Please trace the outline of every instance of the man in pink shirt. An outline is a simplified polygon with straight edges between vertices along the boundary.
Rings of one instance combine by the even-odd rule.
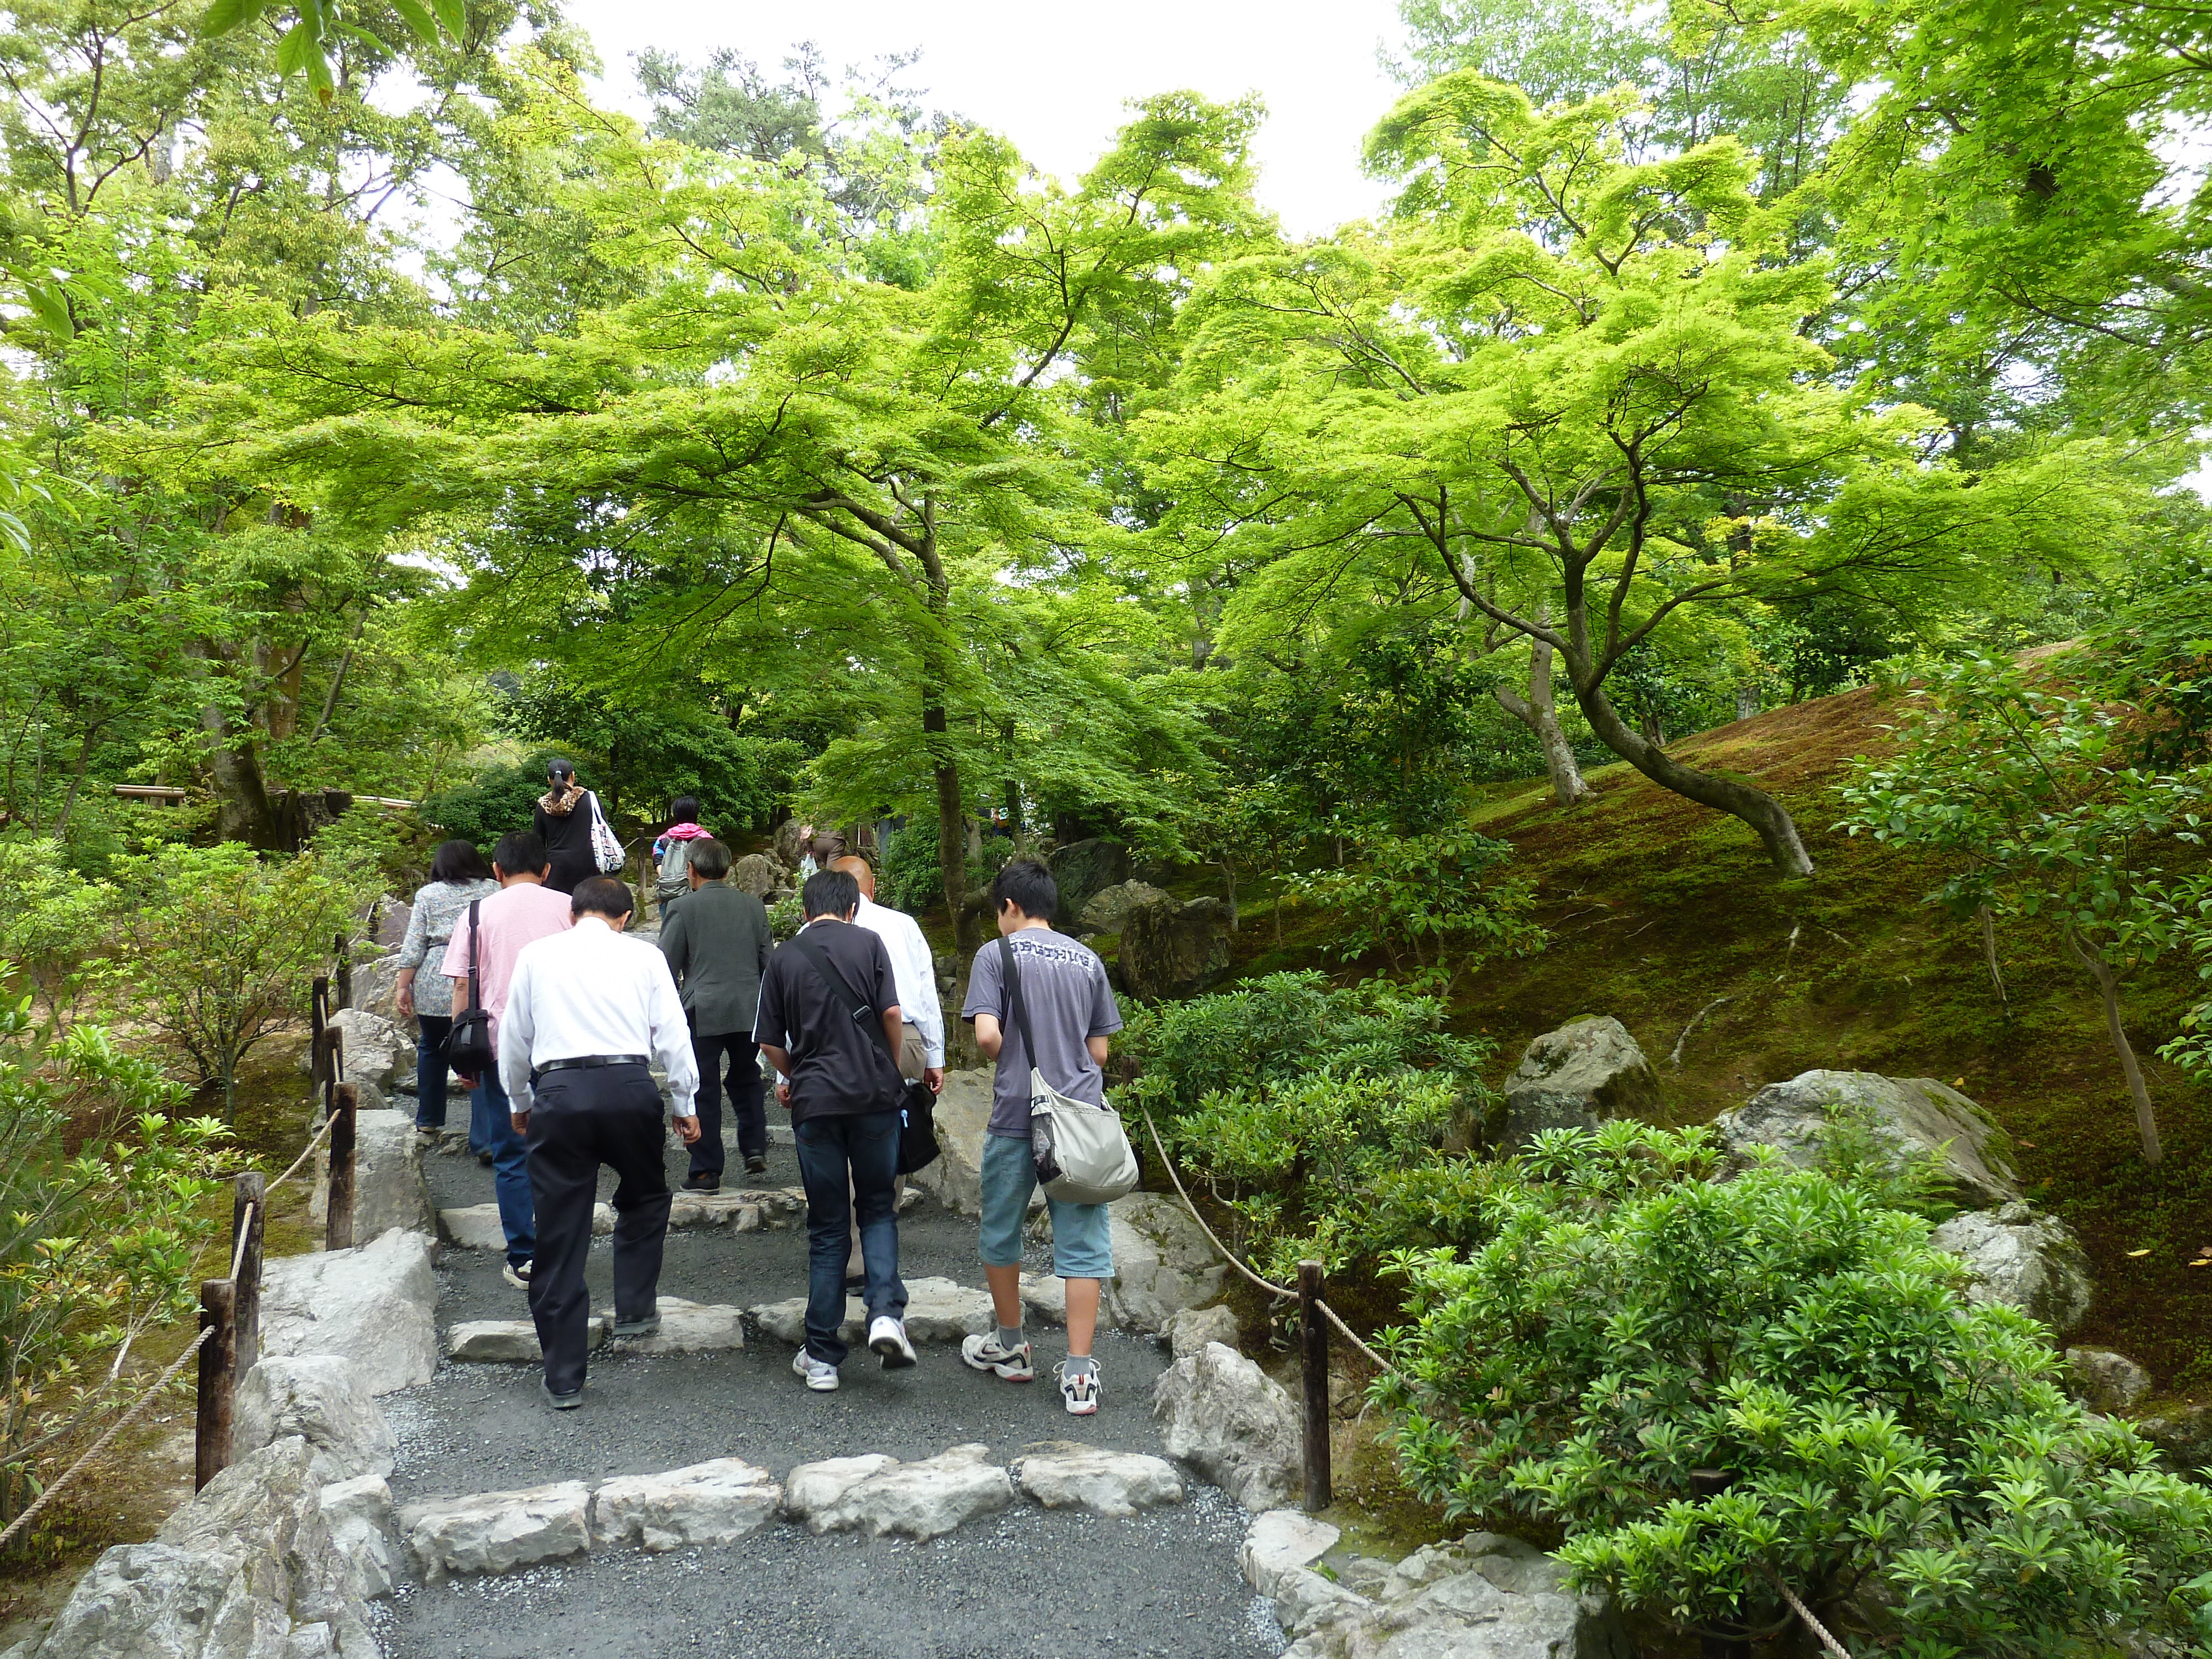
[[[501,889],[475,906],[481,931],[476,962],[481,1006],[492,1016],[495,1049],[518,957],[526,945],[572,927],[570,896],[545,887],[550,865],[543,841],[534,831],[515,831],[502,837],[495,850],[492,866]],[[513,1125],[508,1100],[495,1066],[476,1081],[471,1092],[471,1144],[489,1152],[507,1254],[504,1275],[511,1285],[527,1289],[536,1249],[534,1208],[527,1172],[526,1144]],[[468,1006],[472,933],[467,911],[457,920],[441,968],[444,975],[458,981],[453,1006],[457,1011]]]

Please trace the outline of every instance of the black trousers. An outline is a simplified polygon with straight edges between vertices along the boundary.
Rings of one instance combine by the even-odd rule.
[[[700,1079],[696,1109],[701,1122],[701,1136],[690,1150],[690,1172],[722,1174],[726,1160],[721,1107],[723,1064],[728,1064],[727,1086],[740,1158],[765,1157],[767,1146],[764,1085],[759,1067],[757,1045],[749,1033],[701,1034],[694,1030],[691,1040]]]
[[[616,1317],[627,1321],[653,1316],[671,1201],[663,1159],[663,1103],[644,1064],[547,1073],[537,1085],[527,1136],[527,1168],[537,1216],[536,1257],[528,1298],[544,1355],[547,1386],[556,1394],[571,1393],[583,1385],[590,1325],[589,1293],[585,1280],[599,1166],[611,1166],[617,1176],[612,1263]]]

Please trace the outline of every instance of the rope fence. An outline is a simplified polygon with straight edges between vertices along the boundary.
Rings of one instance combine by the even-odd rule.
[[[92,1444],[0,1532],[2,1551],[134,1424],[190,1361],[198,1360],[195,1440],[195,1489],[203,1487],[229,1462],[232,1419],[237,1379],[258,1360],[262,1251],[270,1195],[301,1173],[326,1142],[331,1151],[331,1200],[325,1223],[325,1248],[341,1249],[351,1244],[356,1090],[343,1081],[341,1032],[329,1023],[331,981],[317,978],[311,994],[311,1085],[323,1096],[321,1120],[296,1158],[272,1180],[249,1170],[234,1178],[233,1241],[225,1279],[202,1281],[199,1333]],[[118,1370],[130,1346],[127,1340],[112,1370]]]

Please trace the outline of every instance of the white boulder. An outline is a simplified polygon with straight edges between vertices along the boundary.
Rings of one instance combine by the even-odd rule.
[[[742,1349],[744,1346],[743,1310],[731,1304],[699,1304],[683,1298],[662,1295],[657,1298],[660,1330],[652,1336],[616,1338],[623,1352],[646,1355],[690,1353]],[[599,1316],[611,1333],[615,1316],[610,1308]]]
[[[312,1449],[311,1478],[319,1485],[391,1474],[396,1449],[396,1439],[361,1370],[352,1360],[336,1354],[312,1354],[287,1358],[270,1357],[253,1365],[236,1386],[232,1452],[234,1460],[291,1435],[304,1437]]]
[[[1327,1624],[1340,1620],[1356,1619],[1374,1610],[1374,1603],[1353,1589],[1310,1568],[1296,1568],[1279,1575],[1271,1595],[1276,1619],[1285,1632],[1296,1641]]]
[[[416,1083],[416,1041],[392,1019],[362,1007],[340,1009],[330,1021],[342,1036],[342,1081],[368,1082],[387,1095],[395,1090],[412,1091]]]
[[[801,1466],[786,1484],[785,1510],[817,1534],[832,1530],[860,1530],[872,1536],[895,1535],[924,1540],[942,1535],[977,1516],[1004,1509],[1012,1501],[1012,1488],[1006,1468],[990,1461],[987,1446],[964,1443],[927,1460],[905,1464],[887,1458],[873,1470],[848,1482],[844,1468],[824,1480],[823,1465]],[[866,1460],[834,1460],[846,1466]]]
[[[457,1363],[535,1363],[543,1359],[542,1347],[534,1322],[529,1320],[490,1320],[458,1322],[447,1332],[445,1341],[447,1358]],[[605,1344],[610,1330],[605,1317],[593,1317],[587,1327],[587,1349],[595,1350]]]
[[[318,1487],[309,1476],[313,1454],[304,1438],[287,1437],[235,1462],[165,1522],[152,1541],[109,1548],[79,1581],[34,1650],[46,1659],[228,1659],[233,1656],[276,1658],[302,1626],[320,1626],[319,1652],[342,1659],[376,1659],[377,1648],[367,1628],[365,1609],[323,1519]]]
[[[1223,1304],[1206,1308],[1182,1310],[1168,1322],[1165,1332],[1170,1342],[1171,1358],[1179,1359],[1200,1351],[1208,1342],[1218,1342],[1232,1349],[1237,1347],[1241,1330],[1234,1311]]]
[[[484,1493],[410,1504],[399,1510],[397,1528],[428,1581],[435,1583],[448,1575],[495,1573],[582,1553],[589,1547],[591,1489],[579,1480],[521,1490]]]
[[[1153,1414],[1163,1425],[1163,1443],[1170,1455],[1183,1460],[1244,1507],[1255,1512],[1280,1508],[1303,1485],[1303,1437],[1299,1414],[1287,1393],[1249,1359],[1219,1343],[1211,1343],[1199,1352],[1173,1362],[1156,1382]]]
[[[981,1164],[983,1143],[992,1105],[993,1073],[989,1068],[949,1071],[933,1108],[933,1121],[941,1151],[936,1161],[908,1177],[910,1185],[928,1192],[954,1212],[973,1218],[981,1215]],[[1042,1208],[1042,1194],[1033,1199],[1031,1209]]]
[[[995,1317],[988,1292],[941,1277],[930,1277],[907,1281],[908,1302],[905,1315],[908,1339],[918,1343],[955,1342],[968,1334],[984,1333],[994,1328]],[[805,1340],[805,1297],[799,1297],[751,1307],[748,1311],[764,1334],[795,1346]],[[866,1337],[866,1306],[858,1297],[849,1297],[840,1330],[848,1344],[858,1344]]]
[[[1148,1455],[1118,1452],[1073,1442],[1051,1442],[1028,1448],[1013,1469],[1017,1483],[1023,1494],[1047,1508],[1080,1508],[1104,1516],[1127,1516],[1146,1508],[1183,1500],[1183,1480],[1168,1462]]]
[[[1293,1509],[1272,1509],[1254,1516],[1237,1552],[1237,1565],[1249,1583],[1261,1596],[1275,1596],[1277,1582],[1287,1572],[1312,1566],[1338,1544],[1341,1535],[1340,1528]]]
[[[261,1314],[261,1340],[264,1354],[286,1358],[311,1353],[333,1353],[351,1359],[362,1369],[371,1393],[380,1395],[428,1381],[435,1371],[439,1348],[434,1314],[437,1294],[428,1235],[394,1229],[367,1243],[343,1250],[271,1259],[264,1265]]]
[[[437,1212],[438,1231],[441,1239],[460,1249],[505,1250],[506,1241],[497,1202],[488,1202],[473,1206],[441,1209]]]
[[[1648,1115],[1660,1104],[1657,1077],[1632,1035],[1617,1018],[1600,1015],[1576,1019],[1532,1041],[1504,1086],[1502,1142],[1509,1148],[1520,1146],[1540,1130],[1561,1127],[1593,1128],[1606,1119]]]
[[[664,1473],[622,1477],[603,1482],[594,1495],[593,1535],[599,1545],[632,1541],[654,1553],[697,1544],[728,1544],[751,1534],[774,1518],[781,1498],[781,1486],[768,1471],[732,1456]]]
[[[1966,1294],[1971,1301],[2013,1306],[2063,1335],[2086,1319],[2092,1302],[2092,1280],[2087,1256],[2071,1231],[2059,1219],[2038,1212],[2024,1201],[2014,1201],[1996,1210],[1971,1212],[1953,1217],[1934,1230],[1930,1245],[1965,1261],[1972,1276]]]
[[[2153,1378],[2146,1369],[2126,1355],[2108,1349],[2075,1346],[2064,1350],[2069,1381],[2075,1396],[2091,1409],[2106,1415],[2117,1415],[2131,1410],[2152,1392]]]
[[[372,1239],[393,1228],[433,1234],[438,1218],[422,1169],[423,1141],[415,1130],[411,1111],[386,1109],[380,1099],[372,1103],[365,1091],[356,1114],[356,1136],[353,1233],[357,1242]],[[316,1185],[311,1201],[311,1218],[319,1223],[327,1217],[329,1197],[327,1144],[318,1149],[314,1167]]]
[[[1153,1334],[1162,1333],[1176,1313],[1212,1301],[1219,1294],[1226,1267],[1202,1231],[1174,1196],[1134,1192],[1108,1206],[1115,1274],[1112,1288],[1114,1305],[1120,1324]]]
[[[397,1541],[392,1500],[387,1483],[380,1475],[370,1474],[325,1485],[320,1489],[319,1505],[334,1547],[345,1561],[353,1593],[366,1601],[388,1595],[404,1576],[404,1554]]]
[[[1738,1163],[1747,1162],[1757,1147],[1771,1147],[1790,1166],[1814,1168],[1840,1122],[1861,1120],[1895,1171],[1910,1160],[1931,1160],[1938,1191],[1949,1200],[1969,1207],[2000,1206],[2021,1197],[2010,1140],[1977,1103],[1945,1083],[1925,1078],[1894,1079],[1872,1073],[1814,1070],[1760,1089],[1744,1105],[1714,1120],[1724,1147]]]

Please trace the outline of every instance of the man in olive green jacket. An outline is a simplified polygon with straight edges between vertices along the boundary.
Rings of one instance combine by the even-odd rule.
[[[700,1074],[697,1109],[702,1133],[690,1147],[686,1190],[719,1191],[725,1162],[720,1104],[724,1062],[739,1151],[750,1174],[765,1172],[767,1146],[764,1092],[753,1032],[763,972],[773,945],[766,911],[759,898],[726,884],[732,858],[726,845],[712,838],[691,842],[687,877],[691,891],[672,901],[663,911],[660,945],[680,989]]]

